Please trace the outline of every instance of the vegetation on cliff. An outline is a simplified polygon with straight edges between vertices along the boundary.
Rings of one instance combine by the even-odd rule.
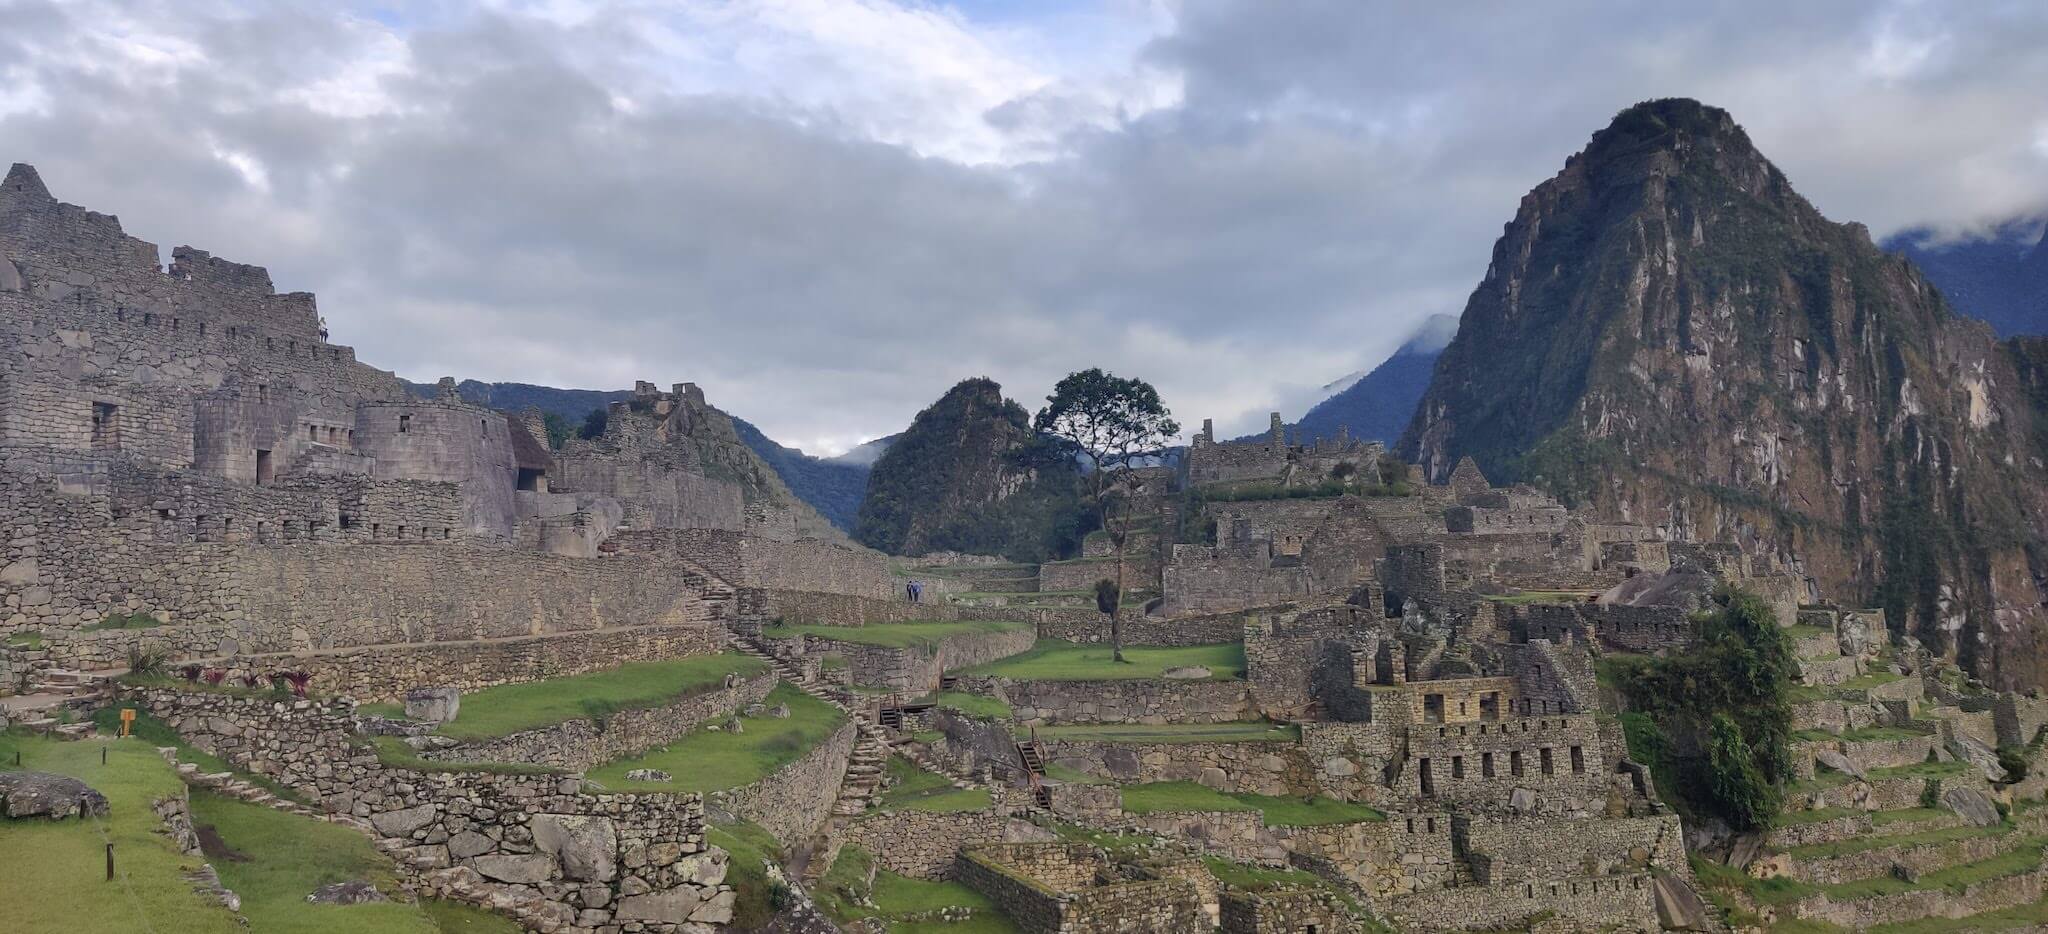
[[[1624,718],[1631,756],[1650,766],[1662,792],[1695,814],[1717,816],[1739,831],[1767,828],[1783,804],[1785,784],[1792,779],[1790,693],[1797,660],[1768,603],[1746,592],[1725,588],[1715,596],[1719,608],[1699,618],[1700,639],[1686,651],[1661,658],[1640,659],[1616,666],[1616,683],[1632,709]]]
[[[917,555],[939,550],[998,555],[1020,562],[1036,562],[1072,555],[1089,527],[1080,497],[1078,469],[1062,447],[1032,429],[1024,408],[1002,396],[999,384],[979,377],[961,382],[916,416],[910,426],[873,465],[855,527],[856,540],[891,554]]]

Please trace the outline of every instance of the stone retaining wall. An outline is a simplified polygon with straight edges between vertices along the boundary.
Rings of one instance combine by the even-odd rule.
[[[674,743],[703,722],[729,716],[747,705],[762,702],[780,679],[772,668],[736,683],[660,706],[616,711],[600,720],[578,719],[493,739],[470,742],[448,748],[422,751],[421,757],[432,761],[465,762],[527,763],[581,771]]]
[[[1780,911],[1804,919],[1826,922],[1857,930],[1864,930],[1877,925],[1926,918],[1957,918],[2034,902],[2043,896],[2043,880],[2048,874],[2039,870],[1967,885],[1959,893],[1944,889],[1912,891],[1852,900],[1836,901],[1823,894],[1805,898]]]
[[[1249,683],[1238,681],[1107,680],[1103,681],[1032,681],[992,678],[989,692],[1010,704],[1015,720],[1026,726],[1065,724],[1207,724],[1243,721],[1254,718]]]
[[[1236,642],[1243,638],[1245,613],[1229,613],[1166,618],[1135,615],[1126,616],[1120,623],[1120,634],[1125,646],[1192,646]],[[1037,621],[1039,638],[1087,644],[1102,643],[1109,641],[1109,622],[1103,615],[1091,608],[1071,611],[1035,611],[1029,615]]]
[[[855,723],[847,722],[810,751],[752,784],[710,794],[712,806],[757,823],[787,847],[806,843],[829,815],[840,789],[857,733]]]
[[[1166,781],[1195,781],[1222,791],[1282,795],[1303,795],[1319,793],[1312,766],[1299,746],[1284,742],[1125,744],[1050,740],[1045,743],[1048,758],[1053,763],[1126,784]]]
[[[1511,924],[1546,911],[1560,921],[1576,922],[1588,929],[1598,929],[1624,918],[1646,919],[1655,917],[1653,877],[1646,873],[1597,877],[1570,877],[1551,881],[1478,886],[1462,886],[1415,893],[1388,900],[1385,913],[1403,929],[1460,929]]]
[[[1274,829],[1274,834],[1297,860],[1320,866],[1377,898],[1442,887],[1451,883],[1456,869],[1452,817],[1446,812],[1410,812],[1391,815],[1388,820]]]
[[[424,772],[385,766],[349,733],[355,710],[351,701],[283,701],[219,692],[129,688],[120,697],[167,722],[196,747],[317,800],[324,810],[365,820],[378,836],[404,847],[402,856],[419,870],[452,870],[469,887],[493,888],[492,902],[515,909],[529,927],[556,929],[638,924],[642,930],[673,932],[729,921],[735,894],[723,883],[728,855],[703,840],[703,800],[696,794],[589,794],[578,776]]]
[[[369,647],[321,653],[240,655],[216,663],[237,673],[295,669],[313,674],[312,687],[317,692],[346,692],[361,701],[400,701],[407,690],[425,686],[451,686],[467,691],[504,684],[529,682],[612,668],[628,662],[666,660],[724,652],[725,630],[714,624],[694,623],[634,627],[573,634],[483,642]]]
[[[951,878],[961,848],[984,843],[1042,842],[1057,839],[1057,834],[993,808],[982,812],[940,813],[909,810],[892,811],[866,816],[852,822],[839,834],[842,847],[857,847],[871,854],[879,868],[914,878],[935,881]]]
[[[845,657],[854,684],[897,692],[922,692],[936,689],[944,673],[992,662],[1029,650],[1037,637],[1031,628],[1021,627],[1011,631],[959,633],[942,638],[936,647],[888,647],[805,635],[801,639],[802,654],[832,653]]]
[[[1918,874],[1923,874],[1951,866],[1980,861],[2010,851],[2020,840],[2020,834],[2008,833],[1999,836],[1967,839],[1945,843],[1930,843],[1913,846],[1892,846],[1831,857],[1793,860],[1790,876],[1802,882],[1827,884],[1848,882],[1893,874],[1902,869]]]

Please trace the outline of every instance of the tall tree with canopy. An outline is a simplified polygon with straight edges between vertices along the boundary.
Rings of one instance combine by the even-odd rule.
[[[1131,517],[1127,504],[1119,508],[1120,495],[1130,490],[1134,467],[1159,455],[1180,430],[1153,386],[1140,379],[1118,377],[1092,367],[1063,377],[1047,400],[1048,405],[1037,413],[1033,426],[1041,433],[1063,441],[1088,460],[1087,488],[1098,519],[1110,536],[1116,560],[1115,602],[1104,611],[1110,616],[1112,657],[1121,663],[1120,604],[1124,590],[1125,552]]]

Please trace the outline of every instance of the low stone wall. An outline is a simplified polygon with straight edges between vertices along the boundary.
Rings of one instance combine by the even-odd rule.
[[[1350,927],[1349,916],[1328,894],[1300,887],[1289,887],[1276,890],[1257,892],[1226,890],[1221,893],[1219,901],[1219,929],[1222,934],[1295,934],[1306,931],[1342,931]]]
[[[1960,840],[1946,843],[1930,843],[1913,846],[1894,846],[1831,857],[1793,861],[1790,875],[1801,882],[1831,884],[1884,876],[1902,869],[1921,874],[1952,866],[1985,860],[2009,851],[2020,841],[2020,835],[2009,833],[1999,836]]]
[[[172,659],[183,659],[216,655],[225,647],[231,651],[237,644],[229,627],[219,623],[188,623],[145,629],[79,630],[50,632],[43,635],[43,648],[52,666],[78,670],[98,670],[129,667],[131,652],[149,653]]]
[[[1927,734],[1908,738],[1853,741],[1841,741],[1836,744],[1840,752],[1859,767],[1869,769],[1911,765],[1929,761],[1930,754],[1942,746],[1934,734]]]
[[[807,635],[802,638],[802,654],[832,653],[845,657],[849,674],[856,685],[898,692],[922,692],[936,689],[943,673],[992,662],[1029,650],[1037,637],[1031,628],[1020,627],[1011,631],[962,633],[945,637],[934,647],[892,647],[837,640]]]
[[[1676,815],[1644,817],[1605,817],[1581,819],[1548,819],[1478,816],[1464,821],[1465,845],[1481,883],[1539,882],[1547,878],[1545,867],[1568,866],[1593,875],[1635,872],[1652,866],[1682,877],[1690,878],[1681,822]]]
[[[1015,720],[1027,726],[1088,723],[1103,724],[1205,724],[1244,721],[1254,718],[1249,683],[1238,681],[1109,680],[1103,681],[1028,681],[992,678],[992,693],[1010,703]]]
[[[1386,915],[1403,929],[1463,929],[1509,924],[1546,911],[1559,920],[1579,923],[1589,930],[1601,929],[1623,918],[1654,922],[1654,877],[1644,874],[1563,878],[1554,881],[1465,886],[1425,891],[1390,899],[1386,904]]]
[[[1243,638],[1245,613],[1230,613],[1168,618],[1134,615],[1127,616],[1120,623],[1120,635],[1124,645],[1178,647],[1236,642]],[[1039,638],[1088,644],[1108,642],[1110,633],[1109,621],[1101,614],[1091,609],[1067,611],[1037,611],[1030,615],[1036,620]]]
[[[788,847],[807,842],[829,815],[841,786],[856,737],[856,724],[848,721],[818,746],[755,783],[739,788],[710,793],[712,806],[757,823]]]
[[[1114,580],[1116,576],[1116,561],[1111,559],[1082,559],[1044,563],[1039,568],[1039,591],[1044,592],[1077,591],[1092,590],[1098,580],[1109,579]],[[1160,562],[1156,555],[1143,556],[1133,553],[1125,555],[1124,564],[1125,587],[1132,589],[1145,589],[1160,578]]]
[[[728,855],[703,841],[703,799],[697,794],[589,794],[577,776],[423,772],[385,766],[352,737],[353,702],[282,701],[223,692],[128,688],[119,697],[167,722],[197,748],[315,799],[323,810],[365,821],[377,836],[403,846],[402,856],[417,870],[451,872],[465,888],[491,890],[489,901],[536,929],[638,924],[642,931],[678,932],[729,921],[735,895],[723,882]]]
[[[1099,853],[1083,844],[987,844],[962,850],[955,871],[961,881],[990,898],[1025,934],[1118,934],[1141,931],[1197,931],[1210,926],[1202,910],[1200,892],[1192,882],[1179,879],[1158,879],[1097,886],[1093,882],[1107,866]]]
[[[1045,742],[1049,761],[1086,773],[1128,784],[1167,781],[1195,781],[1222,791],[1279,795],[1318,794],[1313,767],[1297,745],[1281,742],[1128,744],[1056,741]]]
[[[1857,930],[1864,930],[1877,925],[1926,918],[1957,918],[2034,902],[2042,897],[2044,880],[2048,874],[2038,870],[1964,886],[1960,892],[1943,889],[1912,891],[1852,900],[1836,901],[1823,894],[1803,899],[1789,906],[1791,914],[1802,919],[1822,921]]]
[[[616,711],[602,720],[576,719],[546,727],[446,748],[423,751],[420,757],[433,761],[466,762],[527,763],[580,771],[673,743],[705,721],[729,716],[747,705],[762,702],[779,681],[778,675],[771,669],[734,684],[660,706]]]
[[[315,692],[346,692],[360,701],[401,701],[407,690],[425,686],[449,686],[468,691],[504,684],[529,682],[612,668],[630,662],[664,660],[724,652],[725,630],[714,624],[694,623],[635,627],[550,636],[463,643],[381,646],[302,654],[239,655],[214,662],[235,672],[266,673],[287,668],[311,673]]]
[[[1263,815],[1257,811],[1170,811],[1140,815],[1126,814],[1117,823],[1116,829],[1132,829],[1158,836],[1188,841],[1208,852],[1238,861],[1271,866],[1285,866],[1288,853],[1263,825]]]
[[[1276,829],[1272,832],[1297,860],[1317,865],[1379,898],[1444,886],[1453,880],[1456,866],[1451,815],[1446,812],[1411,812],[1394,814],[1388,820]]]
[[[985,811],[958,813],[940,813],[906,810],[885,812],[864,817],[849,823],[839,836],[842,847],[857,847],[871,854],[880,868],[914,878],[936,881],[951,878],[961,848],[986,843],[1044,842],[1057,839],[1056,833],[993,808]]]
[[[736,615],[743,619],[780,620],[794,624],[855,626],[889,623],[962,619],[958,608],[935,602],[913,604],[902,598],[885,598],[755,587],[738,589]]]

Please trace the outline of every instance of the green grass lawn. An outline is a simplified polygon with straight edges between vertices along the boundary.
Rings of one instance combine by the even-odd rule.
[[[1887,847],[1945,843],[1988,837],[2002,836],[2012,832],[2012,828],[2005,826],[1980,827],[1964,825],[1902,834],[1861,836],[1836,841],[1798,846],[1785,851],[1791,855],[1802,860],[1832,857],[1864,852]]]
[[[433,934],[445,930],[477,932],[481,934],[516,934],[520,929],[514,922],[463,904],[420,905],[396,901],[345,906],[307,904],[304,897],[323,885],[357,879],[368,880],[388,895],[400,895],[393,866],[363,835],[342,826],[316,821],[197,790],[191,795],[195,825],[212,827],[231,854],[208,854],[224,885],[242,898],[242,914],[250,920],[250,930],[271,934],[321,934],[344,931],[366,934]]]
[[[2048,930],[2048,897],[2025,905],[1956,918],[1928,918],[1905,922],[1878,925],[1870,929],[1870,934],[1945,934],[1964,931],[1995,931]]]
[[[13,770],[16,750],[22,754],[22,769],[67,774],[85,781],[108,798],[111,813],[104,819],[54,821],[0,821],[0,879],[8,895],[0,898],[0,931],[123,934],[151,929],[194,934],[237,934],[246,930],[224,908],[204,903],[180,874],[196,869],[204,860],[179,853],[157,829],[161,825],[149,805],[153,799],[181,793],[182,785],[170,767],[145,740],[64,742],[0,733],[0,770]],[[117,882],[105,882],[105,846],[115,845]],[[100,763],[102,748],[108,751],[107,766]]]
[[[1004,677],[1021,680],[1118,680],[1159,678],[1164,670],[1175,667],[1200,666],[1211,669],[1210,680],[1241,680],[1246,668],[1242,642],[1181,647],[1124,647],[1125,663],[1113,662],[1107,645],[1084,645],[1053,640],[1041,640],[1029,651],[993,663],[964,670],[962,674]]]
[[[79,631],[86,632],[112,630],[125,630],[157,628],[166,625],[148,613],[133,613],[131,614],[110,614],[98,622],[83,626]]]
[[[651,662],[630,663],[610,670],[541,681],[503,685],[463,695],[456,720],[441,726],[437,733],[453,738],[468,741],[496,738],[573,719],[597,719],[619,710],[654,707],[720,688],[727,672],[750,676],[765,670],[767,663],[752,656],[728,653]],[[402,708],[389,704],[362,706],[363,713],[402,716]]]
[[[205,773],[233,772],[242,779],[263,788],[275,796],[302,804],[312,804],[305,796],[268,777],[236,769],[224,760],[193,747],[166,724],[145,711],[138,710],[136,718],[130,727],[133,737],[154,747],[176,747],[180,762],[194,763]],[[108,735],[118,735],[120,708],[107,707],[95,712],[94,720],[99,731]]]
[[[901,756],[892,756],[885,762],[885,770],[893,783],[878,801],[878,810],[915,810],[944,813],[984,810],[991,804],[991,796],[986,788],[978,787],[963,789],[953,787],[951,779],[922,769]]]
[[[909,878],[884,870],[876,871],[871,889],[864,883],[873,866],[872,857],[857,847],[843,848],[815,894],[819,906],[843,924],[866,918],[881,918],[892,934],[1014,934],[1018,930],[984,895],[958,882],[931,882]],[[903,921],[904,917],[932,912],[949,907],[972,908],[973,914],[967,921],[955,923]],[[873,908],[860,903],[870,901]]]
[[[1032,630],[1033,624],[1020,622],[966,621],[962,622],[896,623],[862,626],[839,626],[804,624],[785,625],[781,624],[764,627],[761,634],[768,639],[787,639],[802,635],[842,642],[897,648],[937,646],[944,638],[957,635],[1011,632]]]
[[[1789,639],[1796,641],[1835,636],[1833,631],[1825,627],[1801,624],[1781,628],[1781,632]]]
[[[1322,797],[1309,798],[1220,792],[1194,782],[1178,781],[1125,786],[1121,791],[1123,809],[1134,814],[1174,811],[1259,811],[1266,826],[1303,826],[1385,820],[1384,814],[1370,807]]]
[[[970,715],[999,720],[1011,719],[1012,711],[1009,705],[998,699],[964,692],[941,692],[935,696],[934,703],[938,706]]]
[[[1279,726],[1262,722],[1193,725],[1139,725],[1081,724],[1037,727],[1036,736],[1045,741],[1093,742],[1132,744],[1269,742],[1299,742],[1299,727]],[[1019,736],[1028,735],[1029,731],[1020,731]]]
[[[669,746],[608,764],[587,773],[590,779],[613,791],[717,791],[749,784],[809,751],[845,722],[843,712],[787,684],[778,684],[765,701],[770,706],[787,703],[792,715],[784,720],[768,716],[741,718],[744,731],[737,733],[700,728]],[[625,772],[639,767],[670,771],[675,780],[667,783],[627,782]]]
[[[1694,860],[1694,867],[1703,884],[1712,889],[1740,889],[1762,905],[1784,905],[1821,892],[1838,901],[1860,899],[1913,891],[1944,889],[1954,893],[1969,885],[2033,870],[2040,865],[2044,838],[2033,838],[2005,853],[1976,862],[1953,865],[1921,876],[1916,882],[1909,882],[1887,875],[1835,884],[1808,884],[1781,877],[1768,880],[1756,880],[1737,870],[1705,860]]]
[[[771,884],[763,864],[764,859],[780,864],[786,862],[780,844],[768,831],[750,822],[743,821],[729,824],[706,822],[706,841],[725,850],[731,858],[724,884],[732,885],[737,894],[731,928],[736,931],[756,931],[764,928],[774,911]]]

